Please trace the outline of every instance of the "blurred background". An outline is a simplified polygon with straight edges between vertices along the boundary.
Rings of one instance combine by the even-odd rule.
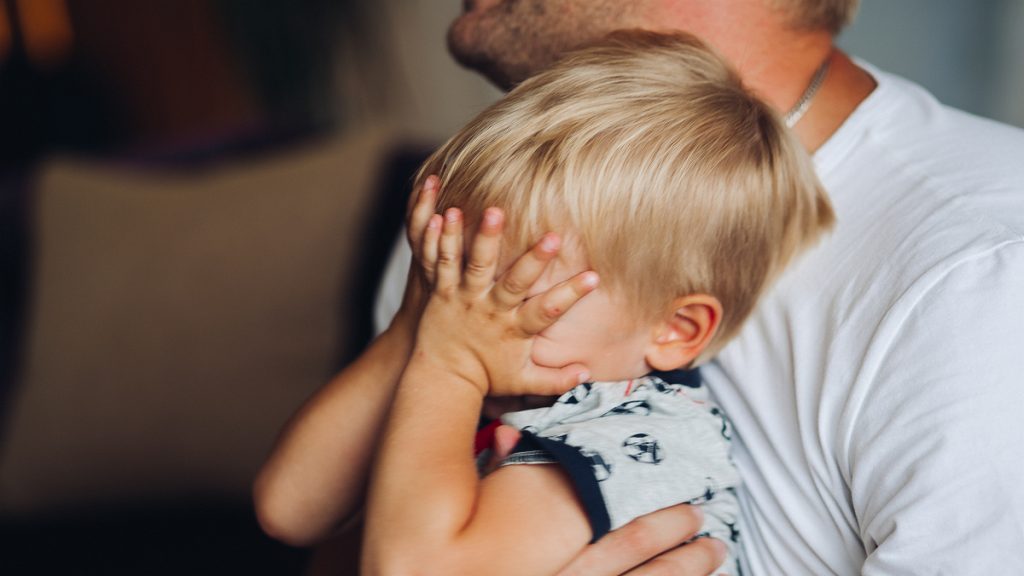
[[[301,574],[316,571],[308,553],[275,544],[260,534],[249,505],[249,482],[286,419],[305,398],[360,349],[370,332],[369,302],[386,254],[397,232],[409,176],[425,153],[500,95],[482,79],[455,66],[445,51],[444,30],[460,8],[458,0],[0,0],[0,572],[7,574],[224,574]],[[1024,127],[1024,0],[864,0],[860,16],[839,43],[856,56],[925,85],[945,103]]]

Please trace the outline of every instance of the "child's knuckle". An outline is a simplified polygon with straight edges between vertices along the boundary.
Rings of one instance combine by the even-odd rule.
[[[485,262],[481,262],[476,260],[472,260],[467,263],[466,270],[467,274],[478,276],[484,276],[489,268],[489,266]]]
[[[520,293],[526,290],[526,288],[523,283],[516,279],[511,277],[509,277],[504,280],[502,284],[506,291],[511,293],[516,294]]]

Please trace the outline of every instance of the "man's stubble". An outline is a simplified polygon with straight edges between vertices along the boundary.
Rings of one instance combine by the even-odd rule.
[[[479,72],[503,89],[510,89],[523,80],[550,66],[568,51],[594,41],[615,30],[640,27],[649,21],[649,3],[642,0],[479,0],[467,3],[467,10],[453,22],[448,34],[448,44],[453,57],[461,64]]]

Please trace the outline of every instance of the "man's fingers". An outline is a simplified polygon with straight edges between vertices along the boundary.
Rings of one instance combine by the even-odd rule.
[[[637,518],[625,526],[611,532],[587,548],[560,572],[558,576],[619,576],[627,573],[636,576],[631,570],[637,568],[663,553],[674,549],[690,539],[700,530],[703,522],[703,513],[699,508],[687,505],[677,505]],[[700,574],[707,574],[716,568],[716,564]]]
[[[488,208],[483,214],[478,232],[473,239],[463,281],[465,286],[473,293],[480,293],[489,288],[494,281],[500,251],[504,221],[504,214],[499,208]]]
[[[727,554],[727,549],[725,544],[718,540],[710,538],[702,538],[669,551],[652,559],[643,565],[629,572],[624,576],[707,576],[715,571],[725,561]]]
[[[553,287],[547,291],[534,297],[527,301],[520,313],[521,317],[521,329],[527,334],[538,334],[559,319],[562,315],[582,298],[596,288],[599,282],[599,278],[596,272],[588,271],[579,274]]]
[[[419,254],[419,244],[422,239],[427,225],[430,219],[435,213],[435,205],[439,183],[437,176],[432,175],[427,177],[418,191],[412,195],[407,213],[407,230],[408,238],[414,254]]]
[[[443,226],[438,246],[438,254],[436,270],[437,282],[437,289],[440,291],[453,289],[458,287],[461,281],[461,277],[463,242],[463,222],[461,210],[455,208],[450,208],[445,212]]]
[[[518,259],[502,276],[492,292],[492,296],[498,304],[509,310],[520,304],[527,298],[529,290],[539,278],[547,266],[557,253],[561,246],[561,240],[556,234],[548,233],[536,245]]]

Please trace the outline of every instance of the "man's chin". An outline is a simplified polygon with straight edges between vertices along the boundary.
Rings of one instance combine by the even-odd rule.
[[[470,21],[476,14],[465,14],[456,19],[449,29],[447,37],[448,50],[455,61],[462,66],[480,73],[499,88],[507,91],[513,86],[514,82],[502,67],[496,65],[493,59],[482,50],[479,42],[472,32],[474,24]]]
[[[449,27],[447,33],[447,44],[450,53],[456,61],[465,66],[469,65],[465,62],[470,60],[476,44],[478,44],[474,31],[479,25],[479,14],[471,11],[466,11],[456,17]]]

